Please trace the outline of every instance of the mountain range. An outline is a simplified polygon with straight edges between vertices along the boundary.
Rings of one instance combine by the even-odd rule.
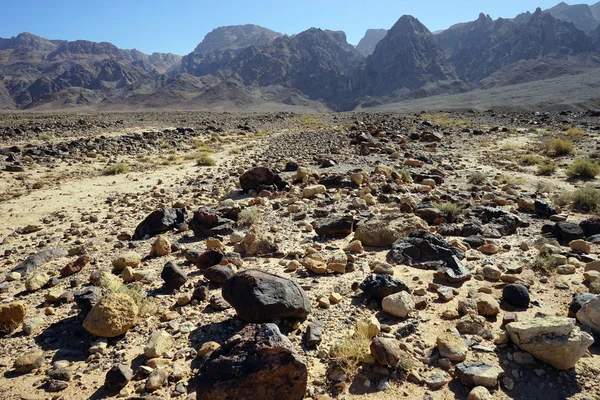
[[[561,3],[549,9],[520,14],[511,19],[493,19],[482,12],[476,20],[457,24],[441,32],[431,33],[417,18],[404,15],[389,29],[369,29],[357,46],[349,45],[344,32],[312,28],[295,35],[286,35],[255,25],[220,27],[207,34],[194,50],[183,57],[168,53],[145,54],[136,50],[124,50],[105,42],[50,40],[28,33],[22,33],[10,39],[0,39],[0,109],[52,109],[70,107],[91,107],[101,109],[143,108],[230,109],[305,107],[311,109],[349,110],[438,95],[448,95],[492,88],[502,88],[547,79],[556,79],[600,70],[600,5],[569,5]]]

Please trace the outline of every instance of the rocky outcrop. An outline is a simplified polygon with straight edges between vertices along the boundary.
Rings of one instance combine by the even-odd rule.
[[[382,214],[365,221],[359,222],[356,227],[354,238],[361,241],[364,246],[385,247],[392,245],[396,241],[416,231],[427,229],[427,223],[420,218],[412,214]]]
[[[296,351],[288,338],[280,333],[279,328],[274,324],[250,324],[212,353],[207,361],[203,364],[198,373],[196,382],[197,386],[196,396],[198,400],[245,399],[249,400],[280,399],[300,400],[304,398],[307,384],[307,366],[305,362]]]
[[[187,211],[183,208],[166,208],[162,209],[156,210],[147,216],[137,227],[133,236],[133,240],[141,240],[147,237],[152,237],[176,228],[176,227],[184,224],[187,217]]]
[[[388,31],[385,29],[368,29],[363,37],[356,46],[356,50],[360,53],[365,57],[370,56],[374,51],[376,46],[386,35]]]

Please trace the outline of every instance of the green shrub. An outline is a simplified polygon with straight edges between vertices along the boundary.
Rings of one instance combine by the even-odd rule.
[[[102,172],[102,175],[106,176],[115,175],[126,173],[130,172],[130,168],[127,164],[123,163],[118,163],[106,167]]]
[[[566,173],[569,178],[594,179],[600,172],[600,165],[596,164],[593,160],[589,159],[582,159],[576,159],[572,164],[567,170]]]
[[[487,175],[482,172],[478,171],[474,171],[469,174],[468,181],[470,184],[477,185],[483,185],[487,180]]]
[[[203,155],[197,159],[197,166],[212,166],[216,165],[216,163],[215,159],[207,155]]]
[[[539,175],[548,176],[552,175],[556,170],[556,165],[550,161],[545,161],[545,162],[538,164],[537,171]]]
[[[442,214],[447,221],[451,222],[455,221],[458,216],[462,213],[464,209],[464,205],[462,204],[447,202],[443,203],[439,203],[435,205],[440,210]]]
[[[570,194],[570,199],[573,208],[579,210],[583,211],[588,212],[600,213],[600,190],[589,186],[585,186],[587,187],[580,188],[576,190]]]
[[[246,208],[239,213],[237,223],[241,226],[252,226],[260,220],[261,214],[258,208],[254,207]]]
[[[548,151],[557,156],[568,155],[573,153],[573,145],[572,141],[560,139],[561,138],[555,138],[550,140],[547,145]]]
[[[543,162],[543,158],[539,156],[530,154],[522,156],[519,160],[519,163],[526,166],[537,165]]]

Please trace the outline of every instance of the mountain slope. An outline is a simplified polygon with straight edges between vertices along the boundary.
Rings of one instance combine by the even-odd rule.
[[[372,54],[375,49],[376,45],[385,37],[388,31],[384,29],[368,29],[363,37],[356,46],[356,50],[364,56],[367,57]]]
[[[247,24],[245,25],[237,25],[221,27],[215,29],[207,34],[203,40],[195,49],[193,53],[199,54],[208,52],[228,50],[237,50],[252,46],[263,46],[271,43],[283,34],[255,25]]]
[[[550,14],[557,19],[567,22],[571,22],[579,29],[585,32],[589,32],[596,28],[600,23],[600,21],[596,19],[590,6],[586,4],[569,5],[564,2],[562,2],[557,5],[544,11],[545,12]]]

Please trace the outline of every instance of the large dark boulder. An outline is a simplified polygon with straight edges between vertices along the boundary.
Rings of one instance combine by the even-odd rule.
[[[256,269],[250,269],[236,274],[225,283],[222,289],[223,298],[236,309],[238,316],[247,322],[253,322],[260,323],[289,318],[304,319],[311,311],[311,303],[303,289],[294,281]]]
[[[377,274],[375,273],[370,275],[359,285],[359,289],[361,289],[367,298],[374,298],[380,300],[392,294],[404,291],[409,291],[409,289],[405,283],[395,278],[388,274]]]
[[[229,235],[234,232],[235,221],[223,217],[221,213],[217,211],[199,208],[194,213],[192,218],[189,223],[189,227],[193,231],[195,236],[201,239],[214,236],[222,236]]]
[[[161,277],[165,283],[165,287],[167,291],[171,292],[178,289],[186,283],[188,278],[186,272],[181,268],[176,265],[172,262],[167,262],[163,268],[161,273]]]
[[[352,233],[354,224],[354,218],[351,216],[341,216],[320,220],[314,221],[312,225],[316,233],[320,236],[346,236]]]
[[[243,191],[247,193],[251,190],[256,190],[262,186],[269,186],[275,184],[275,175],[269,168],[263,167],[254,167],[241,175],[239,179],[240,185]]]
[[[599,235],[600,233],[600,218],[595,217],[597,218],[592,218],[582,221],[579,225],[583,232],[586,237],[590,237],[592,236]]]
[[[213,352],[200,368],[196,381],[197,387],[196,395],[198,400],[222,400],[231,399],[260,400],[271,399],[300,400],[304,398],[308,379],[307,366],[304,359],[296,352],[292,343],[288,338],[280,333],[279,328],[274,324],[268,323],[263,325],[253,324],[247,325],[244,329],[223,344],[220,348]]]
[[[399,264],[411,265],[427,263],[433,263],[437,267],[442,266],[455,255],[459,259],[463,259],[465,256],[464,252],[448,244],[440,235],[426,231],[418,231],[396,241],[392,246],[389,256],[392,260]]]
[[[452,256],[446,261],[445,265],[440,266],[438,269],[438,276],[450,282],[461,282],[467,280],[471,278],[471,272],[464,265],[456,256]]]
[[[502,296],[503,300],[516,307],[528,307],[530,300],[530,295],[528,290],[525,286],[521,284],[516,283],[506,285],[503,289],[503,294]]]
[[[151,237],[161,234],[175,228],[179,225],[184,224],[187,217],[187,210],[183,208],[166,208],[153,211],[138,225],[132,238],[134,240],[143,240],[146,236]]]
[[[584,232],[580,226],[574,223],[566,222],[557,222],[554,226],[552,230],[552,235],[559,241],[564,243],[568,243],[574,240],[581,239],[585,238]]]

